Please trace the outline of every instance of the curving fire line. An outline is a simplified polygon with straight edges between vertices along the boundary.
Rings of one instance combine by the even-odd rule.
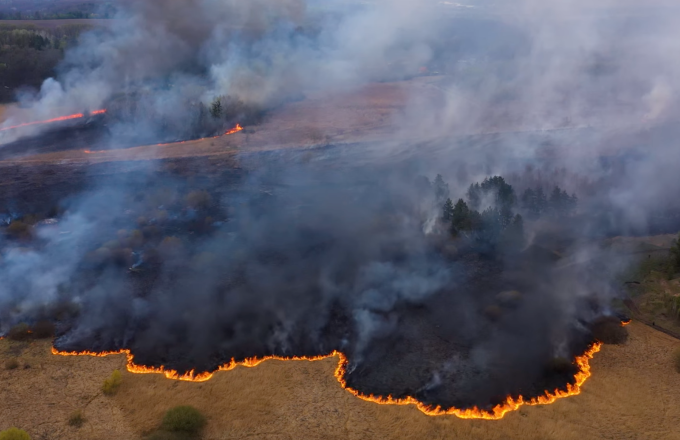
[[[47,124],[64,121],[78,119],[83,118],[87,116],[91,116],[104,114],[108,111],[105,109],[101,109],[93,111],[88,114],[80,113],[64,116],[42,121],[35,121],[16,125],[3,128],[0,128],[0,132],[16,129],[29,126]]]
[[[485,410],[475,407],[468,409],[444,409],[439,406],[434,407],[423,403],[412,397],[398,398],[362,394],[360,391],[353,389],[348,386],[345,378],[348,359],[343,353],[334,350],[330,355],[310,357],[292,357],[270,356],[259,358],[249,358],[238,362],[233,359],[228,363],[220,367],[217,371],[230,371],[239,366],[248,367],[254,367],[268,360],[294,361],[317,361],[333,357],[338,357],[339,361],[334,375],[343,388],[360,399],[380,404],[399,405],[415,405],[417,409],[429,416],[453,415],[465,419],[475,419],[498,420],[502,418],[509,412],[514,411],[523,405],[541,405],[550,404],[561,398],[580,394],[582,386],[591,375],[589,360],[593,358],[594,354],[600,351],[602,344],[596,341],[582,356],[577,356],[574,363],[580,370],[574,375],[574,384],[567,384],[566,390],[556,389],[551,392],[546,390],[543,395],[526,400],[523,396],[514,397],[510,396],[503,403],[496,406],[491,410]],[[60,351],[53,347],[51,352],[56,355],[69,356],[86,356],[103,357],[111,355],[126,354],[127,358],[127,370],[132,373],[149,374],[162,374],[169,379],[193,382],[204,382],[210,380],[214,373],[210,372],[197,373],[193,370],[181,375],[175,370],[138,365],[134,363],[134,355],[126,349],[115,352],[107,352],[99,353],[86,351],[82,352],[68,352]]]

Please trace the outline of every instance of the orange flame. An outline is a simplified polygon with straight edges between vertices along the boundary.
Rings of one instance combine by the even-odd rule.
[[[478,419],[497,420],[502,418],[509,412],[514,411],[523,405],[541,405],[550,404],[561,398],[580,394],[582,386],[591,375],[589,360],[593,358],[594,354],[600,351],[602,344],[598,342],[590,347],[583,355],[576,357],[574,364],[580,369],[574,378],[574,384],[567,384],[566,390],[557,389],[552,392],[547,391],[542,395],[526,401],[521,395],[516,398],[510,396],[502,403],[489,410],[485,410],[475,407],[467,409],[432,407],[421,402],[412,397],[400,398],[366,395],[348,386],[345,378],[348,359],[343,353],[334,350],[330,355],[310,357],[292,357],[268,356],[261,358],[249,358],[238,362],[233,359],[228,363],[220,367],[217,371],[230,371],[239,366],[252,368],[268,360],[294,361],[317,361],[337,356],[339,360],[334,376],[344,389],[360,399],[380,404],[399,405],[415,405],[417,409],[429,416],[453,415],[465,419]],[[133,373],[147,374],[151,373],[162,374],[169,379],[193,382],[204,382],[210,380],[214,373],[210,372],[197,373],[193,370],[181,375],[176,371],[162,367],[158,368],[138,365],[134,363],[134,357],[129,350],[121,350],[117,352],[107,352],[99,353],[86,351],[82,352],[62,352],[52,347],[52,353],[56,355],[69,356],[77,356],[84,355],[98,357],[120,354],[127,354],[127,370]]]
[[[239,132],[243,130],[243,127],[239,124],[238,123],[235,127],[228,131],[223,134],[226,135],[230,135]]]
[[[83,113],[79,113],[71,115],[64,116],[42,121],[36,121],[25,123],[3,128],[0,129],[0,132],[15,129],[29,126],[46,124],[64,121],[77,119],[84,118],[86,115]],[[105,108],[100,110],[96,110],[90,113],[91,116],[96,115],[104,114],[108,111]]]

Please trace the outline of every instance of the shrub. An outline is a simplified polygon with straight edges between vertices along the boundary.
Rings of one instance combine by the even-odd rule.
[[[20,341],[25,341],[31,337],[31,330],[28,324],[24,323],[20,323],[12,327],[9,331],[7,336],[9,340]]]
[[[206,419],[198,410],[191,406],[178,406],[167,411],[162,422],[162,428],[167,431],[174,432],[197,433],[206,425]]]
[[[167,259],[172,259],[179,258],[184,252],[183,244],[180,238],[174,237],[166,237],[159,245],[157,250],[161,257]]]
[[[110,396],[116,394],[122,382],[122,376],[120,370],[114,370],[112,374],[104,382],[102,386],[102,392],[106,395]]]
[[[36,338],[41,339],[45,339],[50,338],[54,335],[55,327],[53,323],[45,320],[46,321],[40,321],[35,324],[32,329],[33,335]]]
[[[6,430],[1,432],[0,433],[0,440],[31,440],[31,439],[27,432],[23,430],[16,428],[10,428]]]
[[[18,363],[17,359],[10,359],[5,362],[5,369],[8,370],[14,370],[18,368],[19,366],[19,361]]]
[[[628,332],[626,328],[622,326],[620,320],[614,317],[605,317],[599,319],[594,322],[591,328],[594,338],[605,344],[622,344],[626,342],[628,337]]]
[[[86,420],[84,416],[81,411],[75,411],[69,416],[68,421],[68,425],[71,426],[78,428],[82,426]]]
[[[186,203],[190,208],[197,209],[202,209],[207,208],[210,204],[212,200],[211,196],[209,195],[207,191],[192,191],[187,195],[185,199]]]
[[[674,353],[674,360],[675,368],[678,373],[680,373],[680,349],[677,349]]]
[[[26,223],[22,221],[13,221],[6,229],[7,234],[15,238],[22,239],[31,239],[31,226]]]

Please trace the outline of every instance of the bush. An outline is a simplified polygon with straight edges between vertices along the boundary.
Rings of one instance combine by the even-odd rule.
[[[39,321],[33,326],[32,331],[35,338],[41,339],[45,339],[50,338],[54,335],[55,327],[53,323],[49,321]]]
[[[166,237],[159,245],[157,250],[160,256],[165,259],[175,259],[180,257],[184,252],[184,248],[181,239],[174,237]]]
[[[27,432],[23,430],[16,428],[11,428],[4,431],[0,432],[0,440],[31,440],[31,439]]]
[[[680,373],[680,349],[677,349],[674,353],[674,360],[675,368],[678,373]]]
[[[122,373],[118,370],[114,370],[110,377],[105,380],[102,386],[102,392],[106,395],[110,396],[116,394],[119,388],[122,383]]]
[[[8,370],[14,370],[18,368],[19,366],[19,361],[18,363],[17,359],[10,359],[5,362],[5,369]]]
[[[20,239],[30,239],[32,235],[31,226],[24,222],[20,221],[13,221],[6,229],[7,234],[15,238]]]
[[[84,423],[86,419],[85,418],[81,411],[74,411],[69,417],[68,421],[68,425],[73,427],[80,428]]]
[[[191,406],[178,406],[167,411],[162,422],[162,428],[167,431],[172,432],[198,433],[206,424],[206,419],[198,410]]]
[[[208,207],[212,201],[211,197],[207,191],[192,191],[186,196],[185,201],[188,207],[195,209],[203,209]]]
[[[9,331],[7,336],[9,340],[20,341],[24,341],[30,339],[31,335],[31,330],[28,324],[24,323],[20,323],[12,327]]]
[[[627,328],[623,327],[619,319],[614,317],[603,317],[594,322],[591,328],[594,338],[605,344],[616,344],[618,345],[623,344],[627,341],[628,335]]]

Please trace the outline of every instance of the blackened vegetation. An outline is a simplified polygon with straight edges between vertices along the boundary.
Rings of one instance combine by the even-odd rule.
[[[138,364],[188,371],[212,371],[228,361],[268,355],[313,356],[340,350],[349,357],[347,383],[365,394],[408,396],[446,407],[491,407],[510,395],[534,396],[566,384],[577,370],[570,360],[584,351],[592,337],[586,328],[598,316],[589,302],[565,310],[558,294],[561,279],[550,259],[524,250],[508,185],[499,177],[480,183],[480,201],[468,210],[495,213],[479,224],[493,232],[465,230],[452,235],[451,223],[460,214],[454,207],[452,216],[429,231],[428,218],[451,194],[441,177],[433,184],[399,170],[297,168],[236,176],[237,171],[186,173],[183,169],[168,166],[156,173],[122,173],[107,180],[99,177],[100,187],[63,202],[56,222],[32,222],[28,238],[7,233],[3,246],[0,322],[4,329],[19,320],[30,323],[49,316],[57,325],[56,348],[67,351],[131,349]]]

